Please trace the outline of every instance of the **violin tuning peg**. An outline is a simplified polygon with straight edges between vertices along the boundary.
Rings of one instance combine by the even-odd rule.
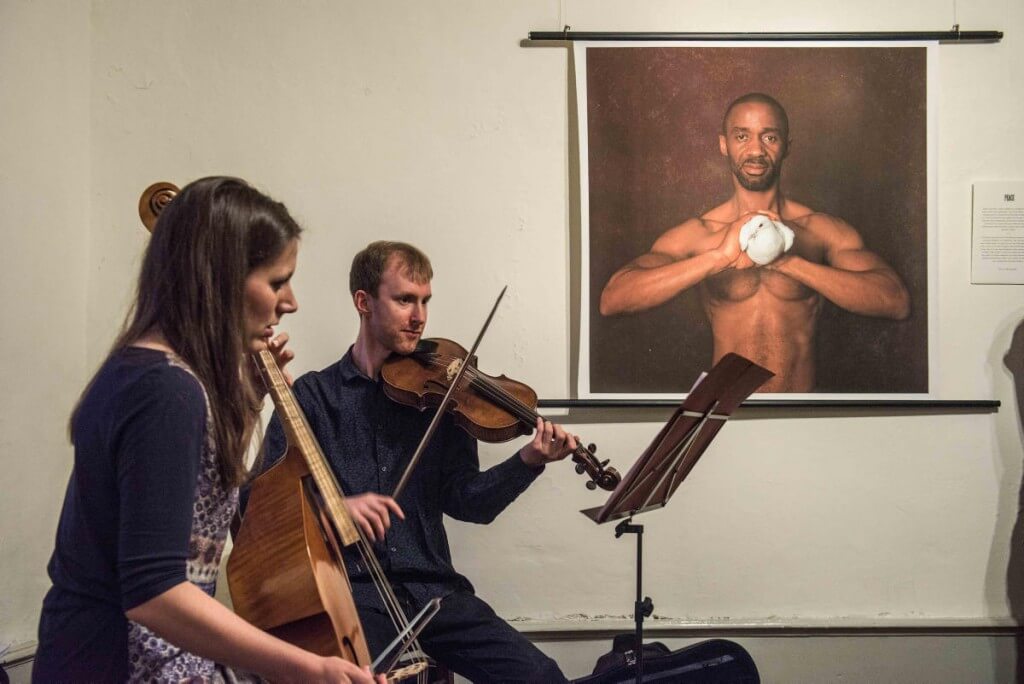
[[[597,447],[595,443],[590,443],[587,447],[588,451],[592,453],[596,453],[597,449]]]
[[[575,466],[575,470],[577,474],[583,474],[585,470],[585,466],[581,463],[577,463]]]
[[[586,486],[588,490],[595,490],[597,486],[595,482],[593,481],[586,481]]]
[[[608,465],[608,464],[610,461],[610,459],[606,459],[600,463],[600,466],[603,468]]]

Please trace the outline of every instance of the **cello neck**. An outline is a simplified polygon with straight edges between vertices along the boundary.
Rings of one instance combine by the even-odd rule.
[[[300,452],[323,500],[324,507],[335,526],[343,545],[347,546],[360,540],[358,532],[345,506],[340,487],[305,417],[272,354],[267,350],[261,350],[252,356],[265,382],[290,446]]]

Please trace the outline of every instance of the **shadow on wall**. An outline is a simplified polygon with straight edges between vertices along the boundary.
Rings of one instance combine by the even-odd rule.
[[[1024,507],[1024,479],[1022,481],[1017,504],[1017,517],[1010,540],[1011,545],[1007,567],[1006,585],[1011,614],[1018,623],[1024,623],[1024,516],[1020,515]],[[1010,346],[1002,362],[1013,376],[1019,432],[1024,437],[1024,321],[1020,321],[1014,331]],[[1024,640],[1018,632],[1016,643],[1017,656],[1016,663],[1016,682],[1024,682]]]

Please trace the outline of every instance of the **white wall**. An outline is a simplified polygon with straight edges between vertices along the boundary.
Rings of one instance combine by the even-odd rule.
[[[0,251],[0,288],[4,303],[0,327],[0,385],[3,397],[0,401],[0,649],[34,639],[41,598],[50,583],[43,570],[51,552],[60,503],[72,460],[64,425],[85,380],[86,297],[84,285],[88,272],[101,266],[90,263],[88,250],[89,210],[91,199],[89,85],[90,81],[88,7],[76,1],[36,3],[25,0],[0,2]]]
[[[566,49],[520,45],[530,29],[706,31],[944,30],[955,22],[948,0],[868,1],[838,5],[807,0],[637,3],[524,0],[520,2],[200,2],[93,1],[89,14],[70,2],[0,4],[4,112],[2,143],[5,293],[24,293],[5,318],[3,378],[30,397],[8,391],[0,400],[4,460],[0,531],[0,646],[32,639],[68,463],[63,420],[89,369],[100,360],[123,314],[145,238],[135,212],[139,192],[154,179],[184,182],[213,172],[243,176],[286,202],[307,229],[295,284],[302,308],[289,322],[300,371],[325,366],[343,352],[357,326],[346,295],[347,266],[355,250],[380,237],[410,240],[431,254],[436,272],[429,333],[469,342],[502,284],[512,286],[480,352],[483,370],[523,379],[548,398],[569,395],[569,135]],[[750,411],[727,427],[667,509],[646,519],[645,587],[662,617],[700,622],[785,623],[972,620],[995,623],[1011,614],[1006,577],[1024,460],[1013,382],[1001,360],[1024,313],[1021,287],[969,285],[970,185],[976,179],[1023,178],[1019,112],[1024,110],[1024,6],[1017,0],[977,0],[956,4],[961,28],[1005,30],[1001,44],[940,47],[938,379],[945,398],[1002,400],[999,413],[932,415]],[[567,466],[553,468],[491,527],[449,525],[457,563],[503,616],[527,620],[588,621],[632,612],[633,545],[576,512],[601,502]],[[629,423],[613,412],[572,426],[624,471],[657,430],[660,413]],[[483,460],[496,463],[515,446],[483,446]]]

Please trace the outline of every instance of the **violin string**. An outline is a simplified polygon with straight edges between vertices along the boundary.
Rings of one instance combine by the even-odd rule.
[[[532,408],[510,393],[474,367],[467,368],[466,375],[470,377],[474,387],[500,407],[507,410],[521,420],[532,423],[536,421],[538,415]],[[439,354],[430,354],[438,359],[444,359],[445,363],[439,362],[439,366],[445,367],[454,360],[462,360],[457,357],[444,357]],[[584,450],[589,454],[589,450]]]
[[[518,418],[527,422],[535,421],[538,416],[530,407],[515,396],[495,383],[477,369],[471,366],[466,370],[466,375],[477,382],[476,387],[484,387],[489,393],[488,398],[492,399],[496,404],[514,414]],[[453,361],[462,361],[459,357],[443,356],[439,354],[430,354],[435,358],[444,360],[437,362],[439,366],[446,367]]]
[[[496,404],[506,409],[522,421],[529,423],[532,427],[536,420],[537,414],[529,410],[527,406],[501,388],[485,378],[478,376],[471,371],[467,371],[472,386]]]
[[[470,379],[471,385],[487,398],[491,399],[497,404],[520,420],[531,424],[537,421],[539,417],[538,413],[532,409],[523,401],[490,378],[471,366],[466,372]],[[457,357],[450,356],[448,361],[457,360]],[[442,367],[447,364],[437,364]],[[441,354],[433,354],[439,357]],[[580,451],[580,445],[576,451]],[[584,450],[589,454],[590,450]]]

